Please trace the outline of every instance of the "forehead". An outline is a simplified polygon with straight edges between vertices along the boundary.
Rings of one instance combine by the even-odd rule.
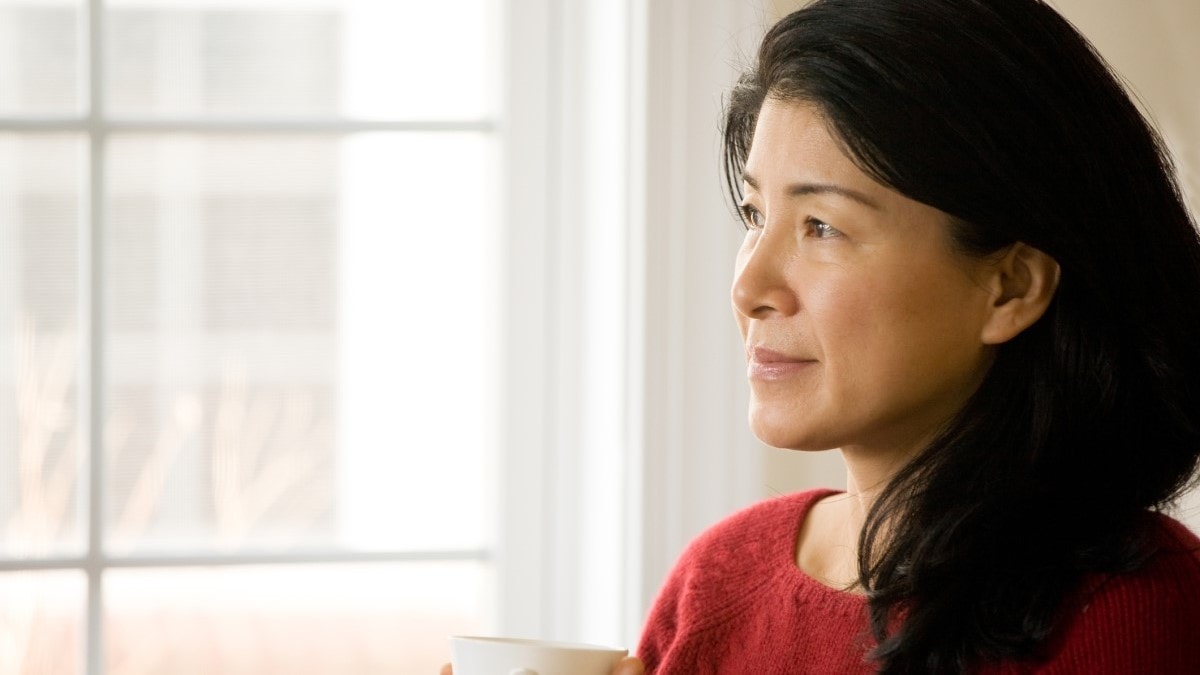
[[[842,144],[832,132],[830,124],[818,107],[807,103],[784,101],[769,97],[760,108],[744,172],[754,177],[762,189],[768,189],[771,182],[814,181],[853,185],[858,188],[873,186],[877,189],[884,188],[862,171],[847,155]]]
[[[856,211],[855,222],[862,224],[888,225],[883,229],[892,234],[921,232],[923,237],[950,245],[952,238],[952,219],[935,207],[916,201],[879,182],[859,168],[847,153],[844,145],[818,107],[808,104],[768,99],[761,108],[744,171],[746,196],[767,205],[798,203],[818,195],[834,200],[824,202],[825,208],[836,208],[865,206],[871,210],[871,218],[858,218],[866,212]]]
[[[745,191],[797,193],[797,186],[811,185],[832,186],[840,191],[860,196],[860,200],[877,208],[886,208],[906,198],[863,172],[847,153],[845,146],[819,108],[810,103],[783,101],[769,97],[762,104],[744,169]]]

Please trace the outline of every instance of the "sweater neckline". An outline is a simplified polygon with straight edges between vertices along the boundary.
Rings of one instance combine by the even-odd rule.
[[[828,496],[845,493],[844,491],[826,488],[822,488],[799,493],[791,517],[791,526],[789,536],[780,538],[781,549],[776,554],[785,558],[786,564],[778,566],[783,572],[784,581],[807,595],[831,605],[836,605],[852,611],[859,611],[866,605],[866,595],[828,586],[810,575],[799,566],[797,556],[800,533],[810,510],[816,503]]]

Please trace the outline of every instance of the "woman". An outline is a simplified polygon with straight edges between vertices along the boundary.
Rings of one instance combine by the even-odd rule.
[[[797,494],[753,507],[704,533],[685,553],[654,605],[639,652],[649,673],[942,672],[1200,673],[1200,542],[1178,522],[1158,513],[1193,480],[1200,443],[1200,245],[1159,140],[1089,44],[1046,4],[1032,0],[821,0],[780,21],[764,38],[755,68],[733,90],[725,124],[726,174],[747,226],[733,289],[733,305],[748,351],[753,432],[772,446],[810,450],[840,447],[850,475],[848,491]]]
[[[748,231],[738,257],[731,299],[748,354],[752,429],[766,444],[801,450],[841,449],[849,474],[846,492],[814,491],[772,500],[738,513],[700,536],[683,555],[653,605],[639,649],[617,672],[665,675],[708,673],[1200,673],[1200,540],[1161,511],[1192,482],[1200,449],[1200,245],[1160,141],[1098,56],[1071,26],[1040,0],[819,0],[783,19],[764,37],[755,65],[731,92],[724,131],[726,176]]]

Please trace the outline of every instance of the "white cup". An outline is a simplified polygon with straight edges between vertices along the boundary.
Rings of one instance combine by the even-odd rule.
[[[627,651],[593,645],[495,637],[452,636],[450,640],[454,675],[609,675],[617,663],[627,655]]]

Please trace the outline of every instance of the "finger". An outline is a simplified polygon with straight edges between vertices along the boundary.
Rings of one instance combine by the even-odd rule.
[[[440,675],[453,675],[452,667],[451,664],[444,664],[440,670]]]
[[[637,657],[626,657],[619,662],[613,672],[613,675],[644,675],[645,670],[644,665]]]

